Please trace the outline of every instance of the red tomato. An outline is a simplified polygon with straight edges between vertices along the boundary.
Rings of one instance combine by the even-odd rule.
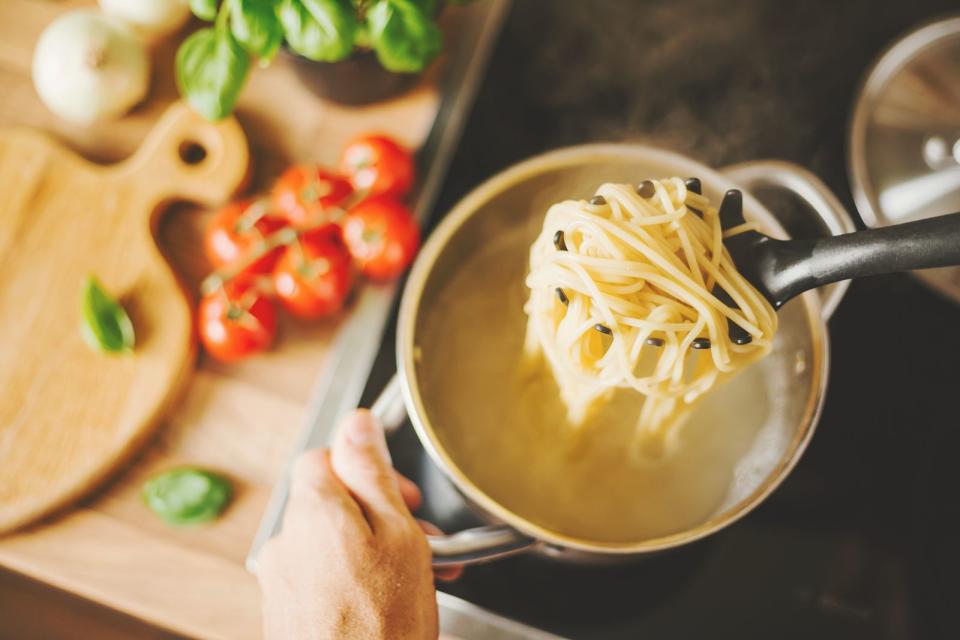
[[[212,356],[223,361],[235,361],[252,353],[266,349],[272,342],[276,333],[276,312],[272,303],[252,286],[251,281],[243,279],[235,279],[226,283],[220,288],[204,296],[201,300],[198,311],[199,335],[205,350]]]
[[[366,192],[369,196],[386,195],[401,198],[409,192],[414,182],[415,172],[414,160],[410,153],[390,138],[380,135],[364,135],[353,140],[343,150],[339,165],[340,171],[349,177],[354,189]]]
[[[204,240],[206,253],[212,264],[217,268],[236,263],[260,249],[266,238],[286,225],[286,221],[269,211],[269,202],[264,200],[255,201],[242,200],[227,205],[220,210],[207,227]],[[262,256],[244,270],[249,273],[270,273],[282,253],[282,248],[278,247]]]
[[[273,189],[272,198],[275,208],[296,226],[312,225],[335,220],[337,207],[352,191],[350,184],[345,178],[317,166],[299,165],[287,169],[278,179]]]
[[[350,210],[343,222],[343,235],[350,252],[362,273],[370,278],[380,280],[393,278],[401,274],[413,260],[419,245],[419,229],[415,219],[408,208],[393,199],[381,196],[365,200]]]
[[[305,232],[292,244],[288,246],[274,270],[274,284],[277,296],[290,313],[301,318],[316,318],[331,315],[340,310],[350,290],[353,278],[349,253],[343,243],[339,227],[329,225],[326,227]]]

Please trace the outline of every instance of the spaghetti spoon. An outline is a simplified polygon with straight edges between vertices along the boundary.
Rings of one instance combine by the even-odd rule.
[[[960,212],[891,226],[811,239],[778,240],[752,229],[723,240],[739,273],[776,309],[803,292],[842,280],[911,270],[960,265]],[[742,193],[736,189],[726,191],[719,209],[722,230],[727,230],[745,223],[742,208]],[[749,333],[732,321],[727,320],[730,339],[737,344],[748,344],[752,339]],[[712,290],[715,296],[730,307],[738,308],[727,292],[717,286]],[[700,181],[694,177],[685,181],[689,190],[700,194]],[[697,349],[710,349],[709,338],[697,338],[692,346]],[[653,346],[663,346],[663,339],[652,337],[646,341]],[[597,324],[597,330],[607,333],[609,328]]]

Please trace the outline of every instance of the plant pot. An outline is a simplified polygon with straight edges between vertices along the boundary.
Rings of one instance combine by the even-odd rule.
[[[284,47],[283,53],[292,60],[294,69],[301,81],[319,97],[339,104],[353,106],[375,103],[400,95],[414,86],[420,77],[421,73],[394,73],[383,68],[372,51],[355,51],[349,58],[336,62],[323,62],[313,61],[297,54]]]

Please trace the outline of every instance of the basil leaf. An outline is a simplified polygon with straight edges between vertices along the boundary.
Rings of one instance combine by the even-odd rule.
[[[348,0],[279,0],[277,11],[287,43],[293,51],[311,60],[332,62],[344,59],[352,52],[358,25],[354,10]]]
[[[414,2],[426,16],[432,16],[436,15],[439,5],[439,0],[413,0]]]
[[[272,0],[230,0],[230,26],[233,34],[237,41],[250,53],[266,60],[271,59],[279,48],[283,37],[282,28],[275,14]]]
[[[176,73],[179,90],[199,113],[210,120],[220,120],[232,111],[249,71],[250,58],[228,29],[205,28],[195,32],[180,46],[176,58]]]
[[[215,473],[195,468],[183,467],[164,472],[152,478],[145,483],[142,489],[143,500],[151,510],[168,523],[176,525],[196,524],[213,520],[218,517],[228,503],[232,493],[231,485],[227,479]]]
[[[217,8],[218,0],[189,0],[190,8],[193,14],[202,19],[207,21],[211,21],[215,19],[217,12]]]
[[[132,351],[135,341],[134,329],[131,320],[122,306],[107,293],[93,276],[88,276],[82,291],[81,312],[83,322],[82,335],[91,347],[108,352],[127,352]]]
[[[440,52],[442,45],[442,33],[433,20],[423,12],[414,0],[378,0],[367,13],[371,41],[380,63],[387,69],[394,72],[417,72],[423,70],[427,65]]]

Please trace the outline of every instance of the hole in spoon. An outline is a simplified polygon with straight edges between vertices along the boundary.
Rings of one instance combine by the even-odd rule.
[[[183,162],[188,165],[197,165],[204,161],[207,156],[207,150],[199,143],[192,140],[186,140],[181,142],[178,148],[178,155]]]

